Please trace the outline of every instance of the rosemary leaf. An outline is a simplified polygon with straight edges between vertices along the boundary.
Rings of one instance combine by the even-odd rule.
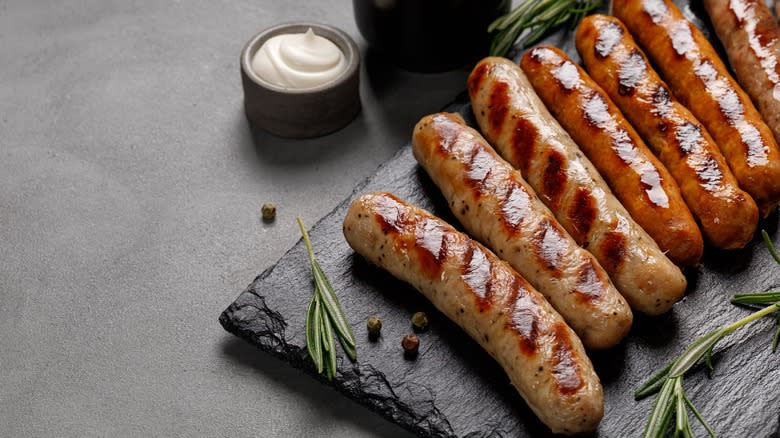
[[[684,390],[682,386],[683,377],[681,376],[675,380],[675,387],[674,387],[676,410],[675,436],[679,435],[685,438],[693,438],[693,434],[690,427],[690,423],[686,407]]]
[[[697,409],[683,392],[683,397],[685,402],[690,409],[694,414],[698,420],[712,438],[716,438],[716,435],[714,431],[710,426],[704,419],[703,417]]]
[[[780,291],[768,291],[766,292],[748,293],[736,294],[732,297],[731,302],[733,304],[772,304],[780,301]]]
[[[780,325],[777,329],[773,338],[772,347],[772,353],[776,352],[777,348],[780,343]]]
[[[653,438],[661,436],[665,433],[667,427],[674,401],[672,397],[675,379],[667,379],[664,383],[655,401],[643,434],[643,438]]]
[[[675,361],[669,371],[669,377],[673,378],[681,376],[697,363],[705,354],[708,354],[719,340],[727,333],[724,329],[717,329],[706,334],[689,345]]]
[[[351,359],[349,360],[355,361],[356,359],[356,351],[355,346],[350,345],[346,343],[342,337],[339,337],[339,341],[348,357]]]
[[[672,362],[665,367],[653,376],[635,392],[634,396],[636,400],[640,400],[659,391],[665,382],[666,379],[672,366]]]
[[[336,366],[336,350],[333,335],[333,331],[330,320],[328,319],[323,307],[321,307],[321,319],[322,332],[321,330],[323,345],[326,352],[324,359],[326,371],[326,377],[330,380],[335,376]]]
[[[316,260],[312,259],[312,266],[316,288],[320,294],[324,307],[331,319],[337,334],[350,346],[354,347],[356,342],[352,329],[345,317],[340,304],[330,283]]]
[[[321,313],[318,295],[315,294],[310,302],[307,313],[306,326],[306,345],[309,353],[313,360],[318,373],[322,373],[323,369],[322,342],[319,329]]]
[[[761,232],[764,241],[770,253],[776,262],[780,265],[780,256],[777,252],[769,235],[766,231],[762,229]]]

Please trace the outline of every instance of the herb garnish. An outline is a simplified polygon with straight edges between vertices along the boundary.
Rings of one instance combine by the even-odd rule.
[[[526,29],[530,31],[522,40],[522,45],[527,46],[535,43],[559,26],[571,21],[573,27],[590,12],[600,6],[602,0],[525,0],[507,14],[500,17],[493,21],[488,28],[488,33],[497,32],[490,46],[490,55],[501,56],[506,55],[520,35]]]
[[[689,408],[711,436],[715,438],[715,433],[685,394],[683,386],[683,375],[702,359],[709,370],[713,370],[711,357],[713,349],[718,342],[727,335],[748,324],[780,310],[780,291],[738,294],[731,299],[732,304],[753,305],[768,305],[734,323],[712,331],[694,341],[671,363],[648,380],[634,395],[637,400],[658,393],[642,437],[664,437],[674,415],[674,436],[693,437],[689,421],[688,410]],[[768,234],[762,229],[763,239],[773,257],[780,265],[780,260]],[[772,351],[774,352],[780,339],[780,327],[773,338]],[[780,324],[780,313],[777,317]]]
[[[329,380],[336,376],[336,349],[333,334],[334,330],[343,348],[347,355],[352,361],[356,361],[355,338],[352,329],[345,317],[341,306],[330,283],[315,257],[309,237],[301,218],[296,217],[307,249],[311,265],[315,289],[312,299],[308,307],[306,321],[306,344],[309,354],[313,360],[318,373],[322,374],[324,370],[326,376]]]

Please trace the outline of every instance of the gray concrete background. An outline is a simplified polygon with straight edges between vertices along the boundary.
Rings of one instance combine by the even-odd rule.
[[[463,90],[467,69],[436,75],[412,74],[393,69],[369,51],[356,29],[349,0],[276,1],[216,0],[168,1],[142,0],[88,0],[75,2],[0,0],[0,436],[251,436],[400,437],[404,432],[335,392],[225,333],[216,321],[219,314],[256,275],[271,265],[300,237],[293,218],[300,214],[309,226],[324,215],[360,181],[407,142],[416,119],[438,109]],[[274,24],[298,19],[314,20],[340,27],[358,41],[363,55],[362,112],[344,131],[316,140],[288,141],[261,134],[254,141],[243,114],[238,58],[242,45],[256,32]],[[258,214],[263,201],[279,206],[275,224],[263,224]]]

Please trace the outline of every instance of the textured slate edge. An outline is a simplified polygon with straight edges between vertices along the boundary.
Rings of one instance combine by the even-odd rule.
[[[435,398],[432,393],[428,399],[405,401],[393,389],[383,374],[370,365],[350,362],[341,355],[337,356],[338,364],[336,377],[332,382],[317,373],[304,347],[288,343],[285,337],[286,323],[281,314],[268,307],[264,296],[255,288],[278,267],[278,261],[255,279],[219,317],[219,321],[225,330],[250,343],[312,376],[322,383],[330,386],[418,436],[444,438],[456,437],[448,420],[435,405]],[[369,176],[356,186],[350,195],[332,210],[337,211],[359,193],[373,178]],[[375,174],[404,153],[405,146],[390,159],[378,167]],[[497,432],[478,433],[467,434],[468,438],[495,436]],[[281,257],[280,261],[303,244],[302,238]],[[422,409],[422,415],[413,404],[429,405],[431,409]],[[311,235],[330,213],[317,222],[311,229]],[[462,104],[454,104],[447,107],[451,109]],[[381,390],[367,390],[373,386]]]

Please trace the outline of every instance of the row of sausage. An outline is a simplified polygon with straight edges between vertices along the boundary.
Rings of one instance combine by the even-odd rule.
[[[501,364],[515,387],[538,417],[556,433],[576,433],[595,429],[603,414],[603,389],[584,350],[615,346],[630,330],[633,310],[652,315],[664,313],[685,294],[686,281],[679,267],[699,264],[705,241],[722,249],[742,248],[753,236],[759,216],[771,213],[780,201],[780,152],[774,137],[780,138],[780,80],[772,76],[780,51],[769,56],[761,50],[780,40],[780,31],[761,0],[704,0],[735,71],[751,97],[735,81],[706,38],[669,0],[612,0],[614,17],[595,15],[585,18],[577,30],[576,45],[588,73],[557,48],[542,45],[527,52],[518,65],[504,58],[489,57],[478,63],[467,80],[472,109],[483,134],[469,127],[460,115],[441,113],[424,117],[413,130],[413,155],[445,196],[452,212],[472,238],[438,218],[388,193],[368,193],[352,203],[344,222],[344,233],[350,245],[367,259],[417,288]]]

